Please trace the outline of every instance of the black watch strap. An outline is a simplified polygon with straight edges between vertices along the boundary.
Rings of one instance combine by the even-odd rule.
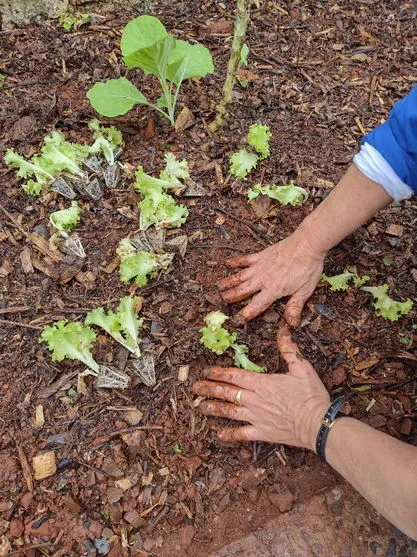
[[[325,448],[328,435],[330,430],[334,424],[337,418],[346,416],[340,410],[347,400],[342,396],[334,400],[329,407],[326,413],[322,419],[320,428],[317,435],[316,442],[316,452],[317,454],[323,462],[327,463],[325,455]]]

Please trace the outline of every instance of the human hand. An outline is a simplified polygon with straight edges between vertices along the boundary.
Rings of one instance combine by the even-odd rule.
[[[322,419],[330,404],[330,397],[319,377],[310,363],[301,356],[296,344],[292,341],[287,327],[280,327],[277,338],[278,348],[290,370],[285,374],[258,374],[235,368],[212,367],[203,372],[207,380],[197,381],[193,386],[194,394],[221,400],[204,400],[199,407],[206,416],[216,416],[246,422],[250,424],[236,428],[221,429],[217,434],[222,441],[264,441],[274,443],[282,443],[314,450],[316,438]],[[241,390],[241,405],[236,404],[236,395]]]
[[[258,292],[252,299],[233,319],[234,323],[239,326],[262,313],[276,300],[285,296],[291,296],[285,307],[285,319],[289,325],[295,327],[299,324],[302,310],[305,303],[312,294],[318,282],[323,269],[323,263],[326,252],[317,252],[310,244],[304,233],[299,228],[289,237],[255,254],[239,256],[230,260],[227,264],[233,269],[244,267],[244,269],[220,281],[218,286],[222,292],[222,297],[228,302],[236,302],[241,301]]]

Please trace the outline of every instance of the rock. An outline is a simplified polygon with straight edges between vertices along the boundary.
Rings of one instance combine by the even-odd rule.
[[[210,472],[209,477],[209,492],[213,492],[216,491],[222,487],[226,481],[226,474],[224,470],[220,468],[215,468]]]
[[[238,481],[238,485],[244,489],[249,490],[254,488],[258,486],[266,477],[265,470],[261,469],[249,469],[251,470],[246,470],[242,472],[239,476]]]
[[[285,485],[275,485],[276,493],[270,493],[269,496],[270,501],[276,506],[277,506],[280,512],[286,512],[290,510],[293,506],[294,498],[292,494]]]
[[[182,548],[186,551],[188,550],[192,543],[195,535],[195,530],[193,526],[191,525],[187,525],[182,527],[179,529],[179,540]]]
[[[109,553],[110,549],[109,543],[108,543],[107,539],[103,537],[104,538],[96,538],[94,541],[94,545],[99,555],[106,555]]]
[[[123,496],[123,490],[119,488],[113,487],[111,487],[107,489],[107,499],[109,503],[114,504],[112,503],[117,503]]]
[[[13,519],[10,523],[9,532],[11,537],[16,538],[18,538],[23,534],[24,530],[24,524],[22,520],[23,519],[18,518],[17,519]]]

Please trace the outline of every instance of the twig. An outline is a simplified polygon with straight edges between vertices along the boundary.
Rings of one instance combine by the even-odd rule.
[[[11,313],[15,313],[33,310],[34,308],[27,306],[20,306],[16,307],[6,308],[1,308],[0,311],[0,315]]]
[[[265,237],[263,233],[258,227],[247,222],[243,219],[237,217],[228,211],[219,206],[215,206],[211,209],[222,213],[236,221],[244,225],[248,228],[255,234],[255,238],[266,248],[271,242]]]
[[[25,454],[22,448],[16,443],[16,447],[18,452],[18,456],[20,461],[24,478],[29,492],[34,492],[34,487],[33,480],[28,462]]]
[[[33,325],[18,322],[4,319],[0,319],[0,323],[13,326],[18,326],[26,328],[38,330],[42,330],[44,328]]]

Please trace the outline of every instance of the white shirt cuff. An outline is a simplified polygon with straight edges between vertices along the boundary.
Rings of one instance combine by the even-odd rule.
[[[390,165],[378,151],[371,145],[365,142],[361,147],[360,151],[354,156],[353,161],[360,171],[370,179],[380,184],[385,190],[395,201],[399,201],[410,198],[414,192],[408,185],[403,182]]]

